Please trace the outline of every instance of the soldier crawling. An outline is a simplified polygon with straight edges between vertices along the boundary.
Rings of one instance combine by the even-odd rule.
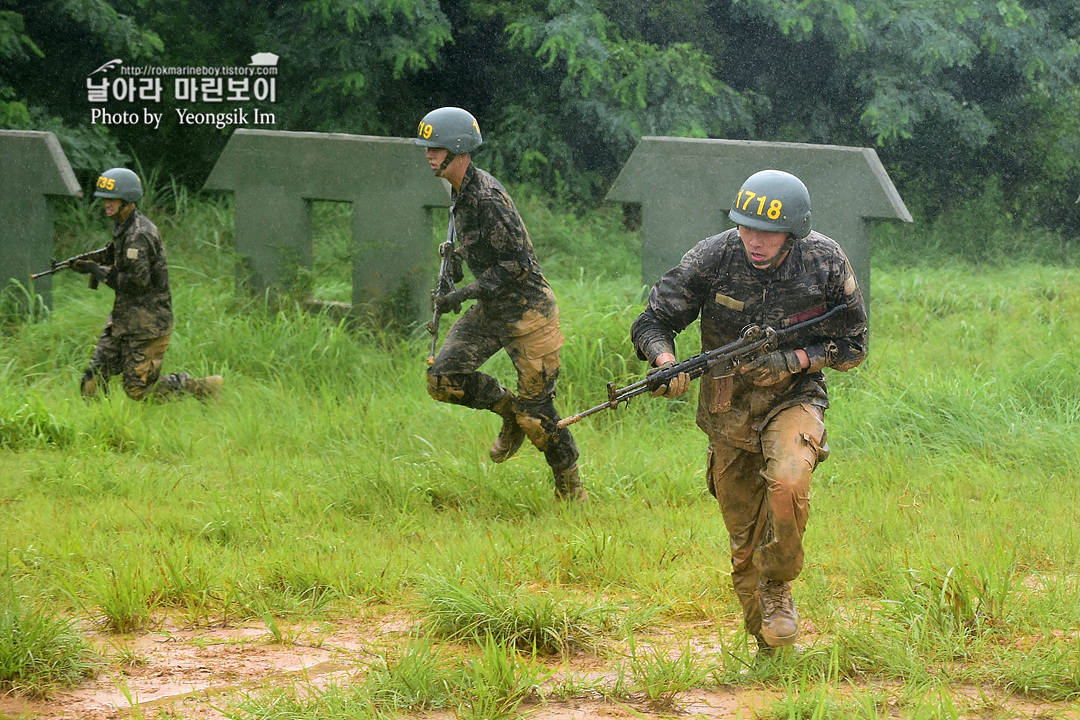
[[[804,184],[792,174],[767,169],[746,178],[727,215],[738,227],[701,241],[653,286],[646,308],[632,325],[631,338],[639,356],[657,367],[676,362],[674,336],[700,316],[703,352],[736,341],[749,323],[781,330],[844,306],[834,321],[814,327],[815,335],[740,366],[732,377],[702,375],[696,424],[708,435],[707,486],[719,503],[730,540],[733,586],[742,606],[746,631],[755,638],[761,655],[794,643],[800,630],[790,587],[805,562],[802,541],[808,520],[811,473],[829,455],[823,416],[829,403],[822,368],[846,371],[858,365],[866,355],[866,310],[848,259],[835,241],[811,230],[810,196]],[[673,398],[689,388],[690,375],[681,372],[653,393]]]
[[[162,360],[173,330],[173,319],[167,262],[160,234],[156,226],[135,207],[143,193],[141,182],[134,172],[125,168],[112,168],[98,176],[94,196],[102,199],[105,215],[113,219],[112,240],[101,250],[72,262],[71,269],[91,275],[115,291],[114,305],[81,382],[81,394],[89,399],[107,391],[107,382],[113,376],[120,373],[126,395],[137,400],[162,399],[175,394],[189,394],[201,397],[213,397],[219,395],[223,382],[221,376],[194,378],[185,373],[161,375]]]
[[[460,312],[463,301],[477,299],[450,329],[444,343],[427,372],[428,394],[440,401],[493,412],[502,418],[502,429],[488,453],[493,462],[502,463],[516,453],[526,436],[542,453],[553,472],[556,498],[581,502],[588,498],[577,468],[578,448],[569,430],[558,427],[559,417],[554,406],[555,386],[560,366],[560,349],[563,341],[555,295],[542,273],[527,230],[511,198],[496,178],[472,164],[470,153],[482,144],[478,123],[470,113],[457,107],[442,107],[428,113],[419,124],[415,143],[426,148],[425,155],[435,175],[449,181],[453,190],[451,211],[459,242],[454,283],[463,279],[462,260],[475,277],[474,281],[434,299],[439,312]],[[477,369],[500,349],[506,350],[517,372],[517,394]]]

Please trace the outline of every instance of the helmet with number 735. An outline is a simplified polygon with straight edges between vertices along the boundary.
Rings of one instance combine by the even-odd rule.
[[[482,139],[479,126],[474,116],[466,110],[456,107],[441,107],[426,114],[417,126],[417,136],[413,142],[417,145],[435,148],[444,148],[454,155],[470,152],[481,145]]]
[[[96,181],[94,196],[104,198],[118,198],[127,203],[134,203],[144,195],[140,179],[135,172],[125,168],[112,168],[102,173]]]
[[[755,173],[744,181],[728,212],[729,218],[738,225],[770,232],[786,232],[798,239],[808,236],[811,229],[811,208],[808,190],[799,178],[787,172],[770,169]]]

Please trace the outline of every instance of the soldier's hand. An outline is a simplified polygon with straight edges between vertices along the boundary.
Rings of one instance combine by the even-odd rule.
[[[461,297],[460,290],[455,290],[448,293],[439,295],[435,299],[435,303],[437,310],[441,313],[449,313],[456,314],[461,312],[461,304],[464,298]]]
[[[111,268],[107,266],[103,266],[90,260],[77,260],[72,262],[70,267],[78,272],[94,276],[99,282],[103,282],[110,285],[109,280]]]
[[[460,283],[464,278],[463,257],[459,250],[455,249],[452,252],[450,269],[451,273],[451,278],[454,283]]]
[[[774,385],[803,370],[798,354],[793,350],[787,350],[770,353],[739,367],[739,373],[747,377],[753,384],[761,386],[769,386]]]
[[[448,293],[439,295],[435,298],[435,304],[440,313],[460,313],[462,304],[465,300],[477,298],[477,289],[474,284],[470,284],[454,290]]]
[[[684,372],[680,372],[655,388],[651,393],[652,397],[661,397],[674,398],[679,396],[686,392],[689,388],[691,380],[689,373]],[[657,367],[650,369],[647,373],[647,378],[650,378],[666,368],[676,364],[676,360],[671,360]]]

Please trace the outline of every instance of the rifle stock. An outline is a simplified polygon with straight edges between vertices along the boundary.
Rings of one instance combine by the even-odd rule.
[[[821,315],[778,331],[769,327],[761,328],[756,325],[747,326],[739,339],[721,347],[707,351],[683,361],[658,369],[641,380],[618,389],[612,381],[607,384],[608,401],[577,414],[561,419],[558,424],[561,429],[606,409],[614,409],[638,395],[653,391],[683,373],[688,373],[692,381],[711,369],[717,377],[733,374],[738,365],[779,349],[780,341],[812,326],[823,322],[843,310],[847,310],[847,305],[838,305]]]

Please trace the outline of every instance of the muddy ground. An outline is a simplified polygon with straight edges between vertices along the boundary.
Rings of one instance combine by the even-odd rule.
[[[56,691],[47,699],[0,695],[0,718],[51,720],[108,720],[124,718],[216,720],[237,715],[236,704],[271,687],[292,686],[315,692],[332,684],[343,685],[358,679],[379,653],[409,640],[413,624],[405,618],[387,616],[365,620],[348,620],[280,628],[277,639],[261,621],[211,629],[183,630],[165,621],[159,629],[139,635],[123,636],[101,634],[91,637],[98,651],[111,661],[97,676],[76,687]],[[649,703],[646,698],[606,699],[599,694],[565,700],[550,698],[521,705],[519,713],[535,720],[622,720],[630,718],[664,718],[745,719],[766,716],[768,708],[784,694],[779,687],[722,687],[692,691],[678,696],[673,706],[661,708]],[[1040,703],[1003,695],[986,688],[956,687],[956,702],[964,718],[991,720],[1079,718],[1075,705]],[[566,673],[606,686],[615,681],[611,661],[583,652],[552,661],[552,684]],[[690,638],[698,646],[701,638],[717,637],[716,628],[700,623],[675,631],[674,638]],[[455,716],[451,710],[424,714],[425,720],[447,720]],[[899,689],[882,686],[877,689],[883,697],[899,696]],[[894,706],[886,714],[901,719],[905,714]],[[701,647],[702,653],[720,653],[718,641],[715,648]],[[669,645],[673,635],[657,641]]]

